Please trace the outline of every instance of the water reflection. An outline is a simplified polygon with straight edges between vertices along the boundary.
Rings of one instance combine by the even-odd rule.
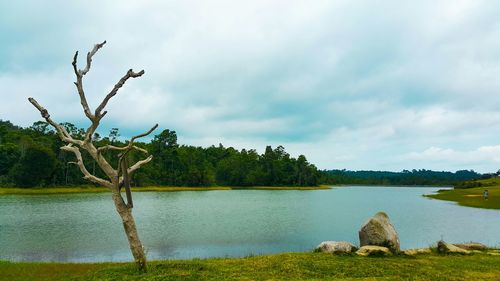
[[[382,209],[388,213],[400,236],[402,248],[420,247],[427,246],[441,238],[454,242],[477,241],[493,246],[500,246],[500,211],[477,209],[457,206],[453,203],[423,198],[421,194],[433,192],[438,188],[350,187],[328,190],[308,191],[258,191],[252,190],[196,192],[136,193],[134,198],[136,219],[141,237],[150,258],[155,259],[202,257],[217,256],[239,256],[290,251],[308,251],[323,240],[343,240],[358,244],[357,232],[366,219]],[[74,194],[55,196],[0,196],[0,259],[39,261],[124,261],[132,259],[119,217],[116,213],[109,194]]]

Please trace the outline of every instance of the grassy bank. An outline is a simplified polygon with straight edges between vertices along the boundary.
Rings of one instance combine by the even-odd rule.
[[[428,197],[436,199],[456,202],[460,205],[464,206],[481,208],[494,209],[500,209],[500,179],[489,179],[487,180],[478,181],[483,185],[480,187],[462,189],[440,190],[437,194],[425,195]],[[483,197],[483,193],[486,188],[489,192],[489,197],[486,201]]]
[[[264,186],[250,187],[180,187],[158,186],[132,187],[132,191],[137,192],[165,192],[188,191],[201,191],[224,190],[307,190],[330,189],[330,186],[321,186],[299,187],[301,186],[293,187],[268,187]],[[31,194],[35,195],[42,194],[61,194],[84,193],[92,193],[109,192],[107,188],[101,187],[83,186],[81,187],[60,187],[38,188],[22,188],[6,187],[0,188],[0,195],[27,195]]]
[[[160,261],[150,262],[148,273],[139,275],[131,263],[74,264],[38,263],[18,263],[0,262],[0,281],[13,280],[166,280],[302,280],[306,279],[325,280],[339,279],[348,280],[498,280],[500,273],[500,256],[494,256],[483,254],[476,254],[469,256],[448,256],[424,255],[413,257],[400,256],[367,258],[354,256],[336,256],[320,253],[286,253],[274,255],[227,259],[207,259]]]

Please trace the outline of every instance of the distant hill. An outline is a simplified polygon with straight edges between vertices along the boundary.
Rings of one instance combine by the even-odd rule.
[[[355,184],[378,185],[454,185],[461,182],[474,180],[482,177],[482,175],[472,170],[462,170],[454,172],[442,171],[435,171],[422,169],[420,170],[404,170],[400,172],[380,171],[360,171],[338,170],[323,170],[322,172],[326,177],[321,181],[330,184]]]
[[[496,187],[500,187],[500,178],[497,173],[495,174],[485,174],[478,178],[461,182],[454,184],[454,188],[457,189],[463,189],[479,187],[490,187],[494,186]]]

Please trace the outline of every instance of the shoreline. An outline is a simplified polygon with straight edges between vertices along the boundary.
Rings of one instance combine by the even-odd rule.
[[[496,210],[500,210],[500,186],[487,186],[483,187],[479,187],[463,189],[459,189],[439,190],[435,193],[422,195],[425,197],[432,199],[453,202],[461,206],[475,208],[489,209]],[[485,189],[489,190],[489,197],[486,201],[483,197],[483,193]]]
[[[191,191],[205,191],[228,190],[304,190],[325,190],[332,189],[332,186],[328,185],[320,185],[318,186],[264,186],[242,187],[230,187],[226,186],[206,187],[186,187],[164,186],[156,186],[134,187],[130,188],[134,192],[168,192]],[[57,187],[35,188],[2,187],[0,187],[0,196],[5,195],[46,195],[69,194],[92,193],[104,193],[109,191],[106,187],[83,186],[76,186],[74,187]]]
[[[430,187],[450,189],[452,186],[415,185],[404,185],[352,184],[323,184],[316,186],[234,186],[213,186],[203,187],[197,186],[193,187],[185,186],[155,186],[133,187],[130,189],[134,192],[168,192],[191,191],[209,191],[232,190],[278,190],[276,191],[295,190],[303,191],[312,190],[327,190],[335,188],[350,187],[392,187],[396,188],[417,187],[428,188]],[[14,187],[0,187],[0,196],[5,195],[43,195],[66,194],[93,193],[104,193],[109,191],[106,187],[85,186],[55,186],[53,187],[30,187],[26,188]]]

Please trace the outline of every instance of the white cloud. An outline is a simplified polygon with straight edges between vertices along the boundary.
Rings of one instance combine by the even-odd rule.
[[[417,161],[421,163],[426,163],[430,166],[440,162],[445,163],[453,163],[454,166],[467,166],[472,168],[487,165],[495,166],[500,164],[500,145],[495,146],[482,146],[473,150],[465,151],[459,151],[449,148],[431,147],[421,152],[412,152],[407,155],[408,159]]]
[[[35,96],[57,120],[85,124],[74,88],[70,63],[74,50],[79,49],[83,55],[97,41],[108,39],[108,44],[95,57],[92,70],[84,80],[89,103],[95,106],[128,68],[145,69],[147,75],[129,81],[109,106],[109,113],[103,124],[104,129],[119,126],[125,134],[143,130],[158,122],[162,127],[177,130],[181,141],[202,145],[222,143],[234,146],[263,149],[266,144],[282,144],[295,155],[304,154],[321,168],[381,169],[400,170],[426,164],[438,169],[467,168],[473,167],[482,171],[498,170],[494,160],[477,161],[480,147],[497,147],[500,113],[497,106],[500,102],[500,55],[500,5],[490,1],[425,1],[413,2],[391,1],[262,1],[240,2],[222,0],[218,1],[120,1],[89,1],[82,3],[63,1],[46,1],[42,4],[20,1],[3,5],[0,15],[0,32],[5,35],[0,50],[0,118],[25,126],[40,118],[26,101],[27,96]],[[426,163],[424,158],[417,161],[406,156],[419,151],[441,156],[442,160]],[[464,152],[470,161],[458,161]]]

